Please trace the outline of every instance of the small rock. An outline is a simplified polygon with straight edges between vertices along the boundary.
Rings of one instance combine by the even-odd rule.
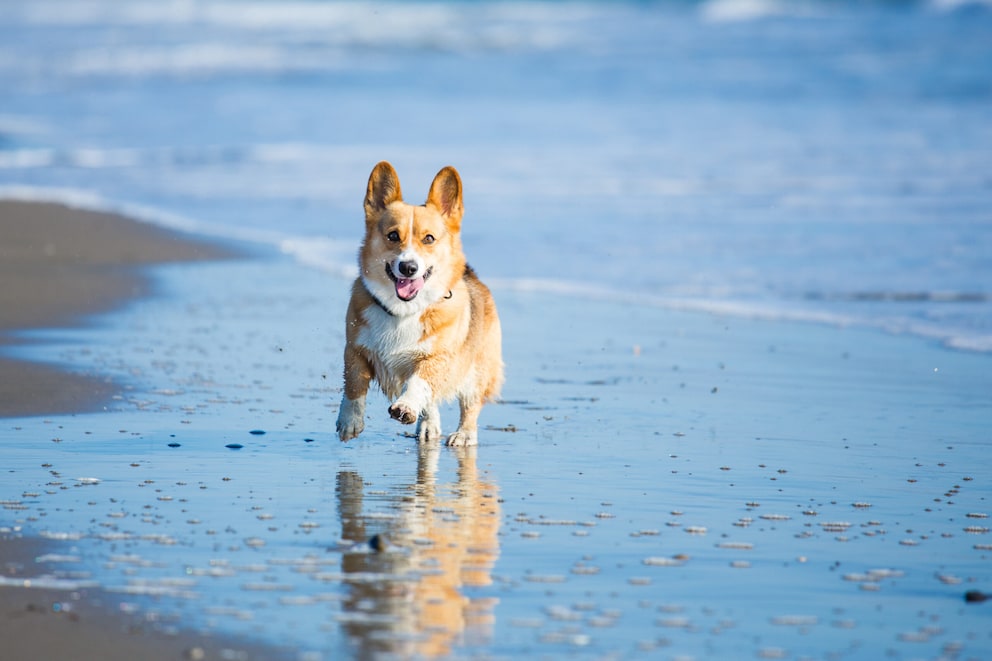
[[[385,535],[379,534],[374,534],[369,540],[369,545],[374,551],[381,552],[386,551],[388,544],[388,540]]]
[[[980,603],[990,599],[992,595],[976,590],[971,590],[966,592],[964,598],[967,603]]]

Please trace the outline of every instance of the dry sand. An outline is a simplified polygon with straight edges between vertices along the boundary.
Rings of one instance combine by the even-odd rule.
[[[73,209],[57,204],[1,201],[0,210],[0,348],[20,341],[10,333],[27,329],[57,327],[79,322],[89,315],[111,310],[149,292],[151,283],[140,268],[170,262],[219,259],[234,256],[234,252],[112,214]],[[96,590],[52,590],[6,585],[0,587],[0,636],[3,659],[135,659],[258,658],[258,653],[234,650],[222,641],[186,634],[171,635],[128,615],[113,612]],[[0,417],[69,413],[95,409],[118,389],[115,384],[100,376],[67,373],[48,366],[2,357],[0,361]],[[38,542],[8,534],[0,537],[0,577],[16,584],[25,568],[34,568],[34,559],[45,551]]]
[[[222,258],[234,254],[215,245],[194,241],[150,225],[138,223],[114,214],[73,209],[58,204],[0,201],[0,346],[20,341],[10,333],[26,329],[60,327],[114,308],[148,292],[150,285],[140,267],[171,262]],[[51,367],[0,356],[0,417],[69,413],[95,409],[116,391],[115,385],[100,376],[67,373]]]

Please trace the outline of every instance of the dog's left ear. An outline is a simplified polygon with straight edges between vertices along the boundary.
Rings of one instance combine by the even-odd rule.
[[[440,211],[453,231],[459,231],[463,214],[462,185],[458,172],[452,166],[446,166],[437,173],[431,185],[426,204],[433,206]]]

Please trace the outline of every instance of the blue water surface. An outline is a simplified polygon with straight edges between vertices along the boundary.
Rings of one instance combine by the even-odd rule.
[[[987,3],[960,1],[851,3],[754,1],[550,3],[116,2],[10,1],[0,9],[0,185],[5,196],[52,198],[126,210],[149,219],[278,244],[308,264],[336,272],[352,270],[365,181],[375,161],[390,159],[399,170],[408,198],[421,199],[433,174],[445,164],[455,165],[465,178],[468,243],[474,265],[504,286],[613,298],[622,293],[650,304],[740,315],[853,324],[924,336],[960,349],[992,349],[992,163],[992,14]]]
[[[126,388],[105,414],[6,421],[0,535],[46,538],[54,551],[28,568],[69,594],[90,589],[157,628],[214,632],[297,659],[457,657],[696,658],[983,658],[992,655],[986,604],[965,604],[966,590],[989,590],[989,351],[992,345],[992,12],[986,2],[504,2],[400,3],[8,0],[0,12],[0,193],[109,209],[210,235],[261,242],[289,254],[248,261],[171,266],[153,274],[160,296],[91,322],[85,329],[32,332],[17,352],[112,378]],[[456,165],[466,184],[465,245],[473,265],[494,290],[503,322],[508,379],[502,403],[486,406],[477,452],[422,450],[385,414],[386,399],[372,398],[366,434],[347,445],[334,439],[345,299],[362,228],[361,201],[369,171],[382,158],[397,165],[408,200],[420,201],[439,167]]]
[[[498,293],[508,377],[502,400],[483,409],[478,449],[422,447],[388,416],[385,397],[370,395],[365,433],[345,444],[333,432],[340,393],[347,282],[283,258],[169,266],[156,272],[161,293],[84,330],[47,334],[34,352],[95,369],[127,386],[103,414],[3,420],[0,538],[42,537],[48,551],[0,582],[55,587],[69,610],[80,593],[157,630],[205,632],[259,658],[319,659],[511,657],[709,659],[770,658],[987,658],[992,651],[988,603],[966,604],[965,592],[990,588],[989,355],[950,351],[918,338],[890,337],[872,330],[746,320],[602,302],[577,306],[572,298],[539,292]],[[458,411],[442,408],[443,429],[451,430]]]

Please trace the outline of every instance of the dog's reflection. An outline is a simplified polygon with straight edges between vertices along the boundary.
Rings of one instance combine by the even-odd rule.
[[[357,472],[343,471],[337,474],[337,493],[343,539],[356,543],[354,550],[343,554],[342,568],[348,593],[343,604],[343,626],[361,658],[381,656],[433,657],[447,655],[456,642],[481,643],[492,637],[495,598],[472,597],[470,589],[491,584],[491,571],[499,552],[498,539],[500,512],[497,486],[478,475],[475,447],[454,449],[458,459],[457,482],[436,484],[436,473],[439,450],[437,446],[420,446],[416,482],[409,486],[408,493],[390,492],[388,505],[394,511],[366,511],[364,481]]]

